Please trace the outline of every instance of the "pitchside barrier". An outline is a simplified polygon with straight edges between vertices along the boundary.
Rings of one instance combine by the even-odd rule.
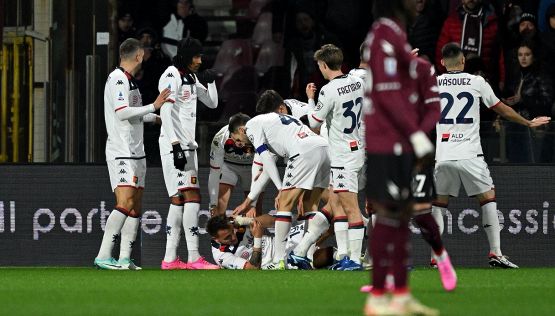
[[[100,165],[0,165],[0,266],[91,266],[100,244],[106,220],[115,203],[110,187],[107,168]],[[555,266],[555,168],[551,166],[504,166],[490,166],[496,187],[497,199],[502,230],[501,245],[504,254],[509,255],[512,261],[521,266]],[[450,201],[449,211],[444,217],[445,223],[444,242],[456,266],[487,266],[488,244],[485,233],[481,227],[481,210],[475,199],[460,197]],[[140,264],[147,267],[159,266],[165,251],[165,225],[169,202],[163,179],[161,168],[148,168],[144,194],[140,247],[136,247],[133,255]],[[200,253],[212,261],[209,238],[204,228],[208,215],[208,197],[207,190],[208,168],[200,168],[200,179],[202,198],[200,217]],[[420,237],[418,229],[411,226],[413,233],[413,260],[415,265],[425,265],[429,262],[430,250]],[[273,210],[274,187],[270,184],[265,197],[265,210]],[[243,196],[242,192],[234,192],[228,208],[232,209],[239,204]],[[179,250],[179,256],[186,259],[186,244],[183,238]]]

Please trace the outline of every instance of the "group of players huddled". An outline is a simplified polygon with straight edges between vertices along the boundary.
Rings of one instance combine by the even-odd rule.
[[[306,88],[308,103],[283,98],[274,90],[263,91],[256,105],[257,115],[253,118],[241,113],[234,114],[211,141],[209,187],[211,217],[206,228],[212,239],[213,265],[199,254],[198,214],[201,202],[195,136],[197,99],[210,108],[217,107],[218,99],[213,72],[202,73],[206,86],[198,80],[202,47],[198,40],[188,37],[179,43],[178,54],[159,80],[160,95],[153,104],[144,106],[132,74],[142,62],[143,50],[138,41],[129,38],[120,45],[121,64],[108,77],[104,97],[107,134],[106,155],[112,188],[116,196],[116,207],[107,220],[103,240],[94,264],[103,269],[140,270],[129,257],[138,229],[146,169],[143,141],[143,122],[156,122],[162,125],[159,141],[164,178],[170,200],[166,229],[166,252],[161,264],[161,269],[310,269],[326,267],[333,270],[352,271],[372,267],[372,284],[360,290],[370,293],[364,309],[365,315],[437,315],[438,311],[424,306],[411,296],[408,286],[409,220],[413,220],[432,249],[431,265],[438,268],[444,289],[455,290],[457,277],[441,239],[444,213],[450,196],[457,196],[462,185],[469,196],[476,196],[483,211],[482,220],[489,242],[489,264],[496,267],[518,268],[501,253],[499,224],[494,186],[482,153],[479,134],[479,105],[483,104],[507,119],[529,127],[547,124],[551,118],[541,117],[528,121],[498,99],[485,79],[464,72],[465,57],[457,44],[447,44],[442,51],[442,63],[448,71],[437,77],[431,64],[417,56],[417,49],[411,51],[404,29],[413,16],[414,8],[410,0],[375,1],[374,12],[378,17],[361,48],[361,65],[347,74],[342,73],[343,55],[341,49],[331,44],[324,45],[313,55],[320,71],[328,83],[321,88],[309,83]],[[277,189],[274,215],[262,214],[262,193],[270,180]],[[232,190],[239,185],[247,197],[228,217],[226,211]],[[187,245],[187,262],[182,261],[176,254],[183,228]],[[336,248],[318,247],[329,235],[335,235]],[[119,237],[121,241],[119,260],[112,258],[112,248]],[[366,206],[360,211],[358,193],[366,187]],[[281,158],[286,166],[282,177],[276,163]],[[363,247],[366,227],[369,233],[369,247]],[[430,134],[436,130],[436,147],[431,143]]]

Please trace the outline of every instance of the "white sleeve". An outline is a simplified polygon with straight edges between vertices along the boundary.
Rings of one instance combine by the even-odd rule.
[[[319,96],[318,103],[314,109],[314,110],[308,113],[308,117],[309,123],[311,128],[317,128],[321,126],[325,120],[327,116],[333,105],[333,102],[328,101],[323,89],[321,89]]]
[[[137,117],[142,117],[149,113],[151,113],[155,111],[154,105],[153,104],[149,104],[149,105],[138,107],[132,107],[126,106],[122,108],[118,109],[116,109],[116,116],[117,116],[119,120],[123,121],[124,120],[128,120]]]
[[[112,81],[119,82],[123,82],[123,84],[116,84],[116,86],[111,85],[111,89],[113,93],[111,97],[114,105],[114,110],[117,118],[122,121],[127,120],[138,117],[142,117],[147,114],[155,111],[154,105],[150,104],[145,106],[137,107],[129,107],[129,88],[130,90],[128,79],[122,76],[117,76],[110,80]]]
[[[180,142],[176,135],[175,130],[174,123],[172,117],[172,109],[174,104],[177,99],[177,94],[178,86],[175,75],[171,71],[167,70],[162,76],[159,81],[159,91],[162,91],[167,88],[171,90],[170,94],[167,99],[168,101],[164,103],[160,110],[160,114],[162,121],[162,128],[165,134],[169,139],[171,144],[178,142]]]
[[[315,100],[313,99],[309,99],[308,102],[308,113],[310,113],[314,111],[316,107]]]
[[[198,80],[198,77],[195,84],[197,88],[198,99],[204,104],[208,107],[213,109],[218,107],[218,96],[216,86],[214,82],[210,83],[208,83],[207,88],[202,85]]]
[[[255,154],[251,170],[252,176],[250,191],[247,197],[252,201],[251,206],[255,206],[260,194],[264,191],[266,186],[270,179],[269,175],[263,171],[263,165],[261,162],[260,156],[257,154]],[[258,175],[258,177],[255,181],[255,179]]]
[[[282,186],[282,182],[279,173],[278,169],[274,160],[272,156],[268,150],[261,152],[260,155],[263,165],[263,173],[266,173],[271,178],[275,185],[278,190],[281,190]]]
[[[213,140],[211,145],[210,158],[210,170],[208,183],[208,187],[210,199],[210,205],[217,205],[218,201],[219,189],[219,182],[221,174],[221,168],[223,164],[224,156],[224,150],[221,135],[216,135]]]
[[[222,252],[217,249],[213,248],[213,255],[214,259],[218,265],[222,268],[227,269],[244,269],[244,267],[248,261],[245,259],[237,256],[229,252]]]
[[[150,113],[143,116],[143,122],[151,123],[156,121],[156,118],[159,116],[153,113]]]
[[[490,85],[486,82],[484,78],[480,77],[478,77],[477,83],[478,83],[480,90],[480,94],[484,103],[488,108],[492,108],[500,102],[499,98],[494,94],[493,90]]]

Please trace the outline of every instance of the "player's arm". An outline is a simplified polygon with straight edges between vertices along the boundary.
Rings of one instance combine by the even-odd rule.
[[[208,78],[208,82],[207,87],[203,85],[197,80],[195,84],[197,88],[197,92],[199,100],[209,108],[217,108],[218,104],[218,95],[215,82],[214,84],[215,73],[213,77]]]
[[[149,113],[145,115],[144,115],[142,119],[143,119],[143,122],[148,123],[155,123],[160,117],[154,113]]]
[[[269,175],[263,171],[263,167],[263,163],[262,163],[259,155],[255,154],[253,161],[252,167],[251,168],[252,178],[250,190],[247,197],[248,201],[247,201],[246,205],[256,206],[256,203],[261,193],[264,192],[266,186],[270,179]]]
[[[313,110],[309,112],[307,116],[309,124],[311,129],[315,129],[320,127],[324,122],[328,114],[331,110],[333,106],[332,101],[328,99],[327,93],[325,93],[324,89],[321,89],[318,101],[318,103]]]
[[[174,122],[171,115],[173,107],[177,98],[177,91],[179,86],[175,78],[180,78],[179,74],[174,74],[168,71],[168,72],[163,74],[159,81],[159,90],[168,89],[170,90],[170,94],[167,100],[162,107],[160,111],[160,115],[162,120],[162,128],[166,136],[169,140],[172,145],[179,144],[179,140],[176,135],[175,130]]]
[[[210,200],[209,209],[211,210],[217,206],[218,202],[219,188],[219,184],[221,173],[221,168],[223,164],[224,156],[224,148],[222,140],[224,135],[216,135],[213,140],[211,145],[210,158],[210,170],[208,183],[208,187]]]
[[[437,84],[437,80],[434,74],[434,70],[433,66],[429,65],[430,67],[429,71],[422,73],[423,78],[419,82],[420,95],[423,100],[423,105],[418,108],[421,120],[420,122],[419,129],[428,134],[434,129],[440,117],[441,107]]]
[[[114,110],[117,118],[122,121],[132,119],[137,117],[141,117],[156,110],[153,104],[148,105],[140,107],[129,107],[129,91],[130,87],[127,78],[121,77],[115,77],[111,80],[113,89],[112,98],[112,102],[114,105]],[[117,82],[121,84],[113,85],[113,82]]]
[[[265,229],[257,217],[252,223],[251,226],[251,231],[254,238],[253,251],[248,262],[245,265],[245,269],[260,269],[262,261],[262,238],[264,233],[264,229]]]

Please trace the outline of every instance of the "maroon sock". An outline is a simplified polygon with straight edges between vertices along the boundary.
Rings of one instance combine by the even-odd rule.
[[[423,239],[430,245],[436,255],[440,255],[444,249],[438,225],[437,224],[431,213],[426,213],[418,215],[413,218],[414,222],[418,225],[421,231]]]
[[[408,276],[408,271],[407,267],[409,262],[410,251],[409,229],[408,222],[402,221],[398,227],[394,228],[393,238],[394,244],[393,251],[391,256],[392,270],[395,281],[395,292],[407,292]]]
[[[373,262],[372,279],[373,291],[376,294],[381,294],[384,292],[386,275],[390,269],[390,265],[391,259],[387,249],[390,248],[394,241],[394,237],[396,228],[388,223],[391,220],[378,217],[375,226],[369,232],[369,236],[370,242],[369,242],[371,254]]]

